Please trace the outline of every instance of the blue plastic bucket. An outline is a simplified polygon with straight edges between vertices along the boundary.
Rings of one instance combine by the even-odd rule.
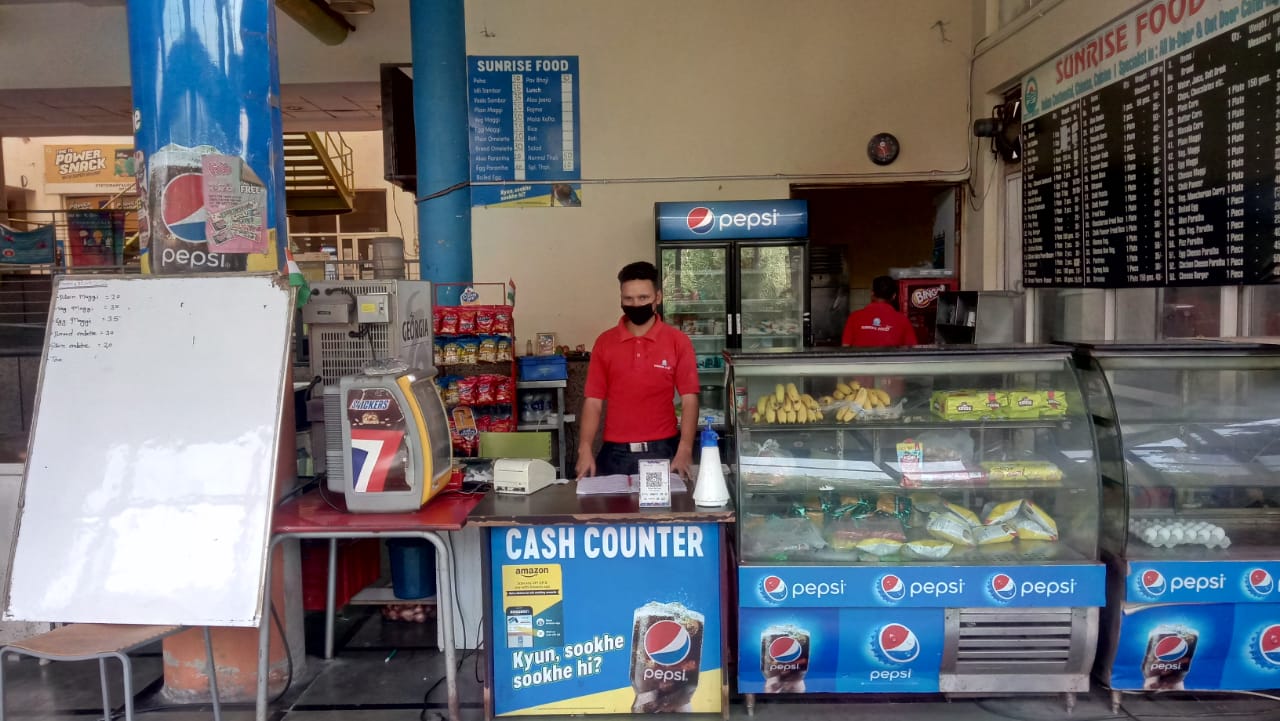
[[[392,580],[393,592],[398,599],[419,599],[433,597],[436,593],[435,558],[435,547],[426,539],[388,539],[387,544]]]

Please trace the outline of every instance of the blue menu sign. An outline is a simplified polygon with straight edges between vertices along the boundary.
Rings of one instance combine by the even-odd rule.
[[[545,193],[550,195],[554,184],[577,180],[581,177],[580,153],[578,56],[468,56],[468,100],[471,179],[472,183],[502,183],[520,186],[545,183]],[[491,205],[493,191],[486,191],[484,205]],[[527,197],[527,189],[520,195]]]

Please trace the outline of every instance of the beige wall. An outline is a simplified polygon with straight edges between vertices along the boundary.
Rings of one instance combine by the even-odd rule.
[[[975,5],[959,0],[791,0],[655,0],[643,3],[584,0],[467,0],[468,54],[564,54],[580,56],[582,158],[585,183],[582,209],[473,210],[475,277],[479,280],[516,280],[519,290],[518,320],[522,331],[552,330],[571,343],[587,343],[617,316],[615,269],[629,260],[653,257],[652,204],[659,200],[786,198],[791,182],[871,182],[960,179],[967,176],[968,67],[974,40]],[[122,6],[88,7],[75,3],[0,6],[0,67],[23,69],[0,77],[0,87],[124,86],[128,84],[127,43]],[[339,48],[325,48],[285,18],[280,21],[281,75],[284,82],[377,82],[377,63],[409,61],[407,2],[386,2]],[[867,140],[878,131],[894,132],[903,144],[899,161],[885,169],[871,165],[864,154]],[[356,168],[381,175],[381,154],[362,145]],[[52,28],[77,41],[71,50],[51,40]],[[406,196],[396,202],[407,227],[414,212]]]
[[[635,259],[653,259],[653,202],[668,200],[716,200],[788,197],[791,181],[863,182],[964,177],[968,118],[965,108],[970,37],[971,5],[953,0],[894,2],[835,0],[658,0],[642,3],[543,0],[536,3],[471,0],[467,5],[469,54],[568,54],[580,57],[583,193],[583,207],[571,209],[477,210],[472,213],[476,279],[517,281],[517,323],[521,332],[556,331],[568,344],[588,343],[619,316],[615,272],[622,264]],[[865,143],[878,131],[895,132],[903,145],[899,161],[880,170],[866,160]],[[947,41],[934,23],[943,22]]]
[[[975,23],[980,17],[990,35],[978,41],[973,62],[972,99],[975,118],[989,116],[991,108],[1000,102],[1004,91],[1017,85],[1024,74],[1050,59],[1061,50],[1135,6],[1138,0],[1042,0],[1032,9],[998,30],[1001,5],[1007,5],[1007,0],[976,0],[974,6]],[[1005,211],[1003,163],[992,159],[988,139],[973,139],[971,150],[974,154],[972,181],[982,202],[980,210],[966,209],[965,241],[962,245],[962,286],[966,289],[1001,289],[1004,283],[1000,260],[1004,245],[1002,217]],[[976,28],[975,37],[983,36],[984,29]],[[1009,242],[1022,242],[1018,237]]]

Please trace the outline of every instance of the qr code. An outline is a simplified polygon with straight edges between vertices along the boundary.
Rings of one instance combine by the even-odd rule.
[[[644,474],[643,482],[647,488],[660,488],[662,484],[662,473],[652,471]]]

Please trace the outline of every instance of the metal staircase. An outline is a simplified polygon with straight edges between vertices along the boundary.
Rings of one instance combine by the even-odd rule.
[[[351,212],[354,206],[352,151],[339,134],[306,132],[302,133],[284,133],[285,187],[287,215],[294,216],[332,215]]]

